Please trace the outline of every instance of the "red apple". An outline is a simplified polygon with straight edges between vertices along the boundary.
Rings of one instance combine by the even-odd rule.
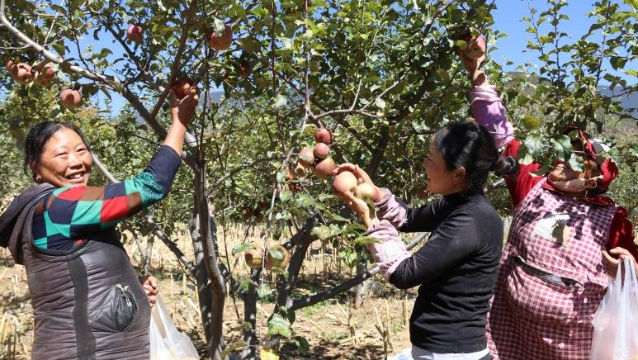
[[[127,38],[129,41],[136,42],[141,42],[143,38],[143,29],[140,25],[134,24],[130,24],[127,30]]]
[[[32,67],[28,64],[24,63],[20,63],[13,65],[10,75],[17,83],[24,85],[30,83],[33,79],[34,75],[32,71]]]
[[[309,168],[315,164],[315,156],[313,150],[314,149],[307,148],[303,148],[298,154],[298,163],[300,164],[304,167]]]
[[[321,143],[330,145],[333,141],[333,136],[329,129],[324,128],[320,128],[316,130],[314,135],[316,144],[317,143]]]
[[[61,93],[61,102],[62,106],[68,109],[74,109],[78,107],[82,102],[82,98],[81,94],[78,90],[72,89],[64,89]]]
[[[319,178],[325,180],[331,177],[333,172],[336,167],[335,161],[329,156],[317,163],[312,169],[313,174]]]
[[[322,159],[323,159],[329,156],[330,152],[330,148],[327,144],[323,143],[316,143],[315,147],[313,149],[313,153],[317,158]]]
[[[176,80],[172,86],[172,89],[178,99],[182,99],[190,93],[197,91],[192,80],[187,77],[182,77]]]
[[[224,28],[223,33],[219,34],[214,30],[209,33],[207,38],[209,46],[214,49],[219,51],[228,49],[232,43],[232,29],[228,24]]]
[[[34,83],[37,85],[42,86],[46,86],[50,84],[54,78],[55,76],[55,71],[51,66],[48,62],[43,68],[35,72]]]
[[[236,71],[242,78],[247,79],[250,74],[251,69],[250,67],[250,63],[246,60],[242,60],[237,67]]]

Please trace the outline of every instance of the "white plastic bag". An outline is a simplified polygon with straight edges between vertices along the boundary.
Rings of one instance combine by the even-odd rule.
[[[605,296],[594,316],[592,322],[594,329],[592,348],[590,356],[590,360],[633,360],[638,358],[638,281],[634,268],[634,263],[631,259],[627,258],[620,263],[616,277],[611,283]]]
[[[156,303],[153,307],[150,328],[150,360],[199,360],[199,356],[196,349],[190,339],[187,335],[177,330],[172,321],[159,294],[156,299]]]

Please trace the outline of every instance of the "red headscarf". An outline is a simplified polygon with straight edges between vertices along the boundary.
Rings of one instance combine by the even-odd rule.
[[[610,184],[616,177],[618,173],[618,168],[614,161],[611,158],[607,158],[600,164],[600,168],[603,179],[598,181],[598,188],[604,191],[608,189]],[[573,131],[577,131],[579,137],[583,143],[583,148],[586,153],[590,155],[596,159],[600,154],[596,150],[594,145],[590,139],[586,136],[582,130],[575,126],[569,126],[562,134],[568,134]]]

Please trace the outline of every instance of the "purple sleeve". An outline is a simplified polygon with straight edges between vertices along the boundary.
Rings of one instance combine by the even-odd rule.
[[[406,259],[410,257],[410,253],[407,250],[404,244],[399,237],[396,229],[388,220],[382,220],[378,223],[373,225],[368,230],[366,235],[380,241],[365,245],[375,260],[380,269],[380,273],[383,274],[386,281],[401,263]]]
[[[498,95],[496,86],[490,85],[474,86],[470,92],[470,97],[472,113],[477,123],[481,124],[487,128],[493,136],[496,143],[499,148],[503,147],[515,138],[513,136],[514,131],[512,123],[504,116],[504,108],[501,100]]]
[[[398,229],[400,227],[407,221],[407,209],[405,205],[398,201],[395,197],[389,190],[384,188],[382,190],[384,194],[383,199],[375,204],[377,208],[377,216],[379,220],[386,220],[393,226]]]

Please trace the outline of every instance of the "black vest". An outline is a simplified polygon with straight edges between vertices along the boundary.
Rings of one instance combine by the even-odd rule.
[[[38,248],[33,243],[31,227],[34,212],[42,195],[50,194],[52,189],[33,197],[22,209],[15,223],[10,246],[12,254],[18,263],[23,263],[27,269],[28,282],[34,314],[34,340],[31,357],[36,360],[79,359],[149,359],[149,329],[151,309],[146,295],[124,249],[120,244],[114,228],[103,229],[85,240],[84,244],[68,252],[55,251]]]

